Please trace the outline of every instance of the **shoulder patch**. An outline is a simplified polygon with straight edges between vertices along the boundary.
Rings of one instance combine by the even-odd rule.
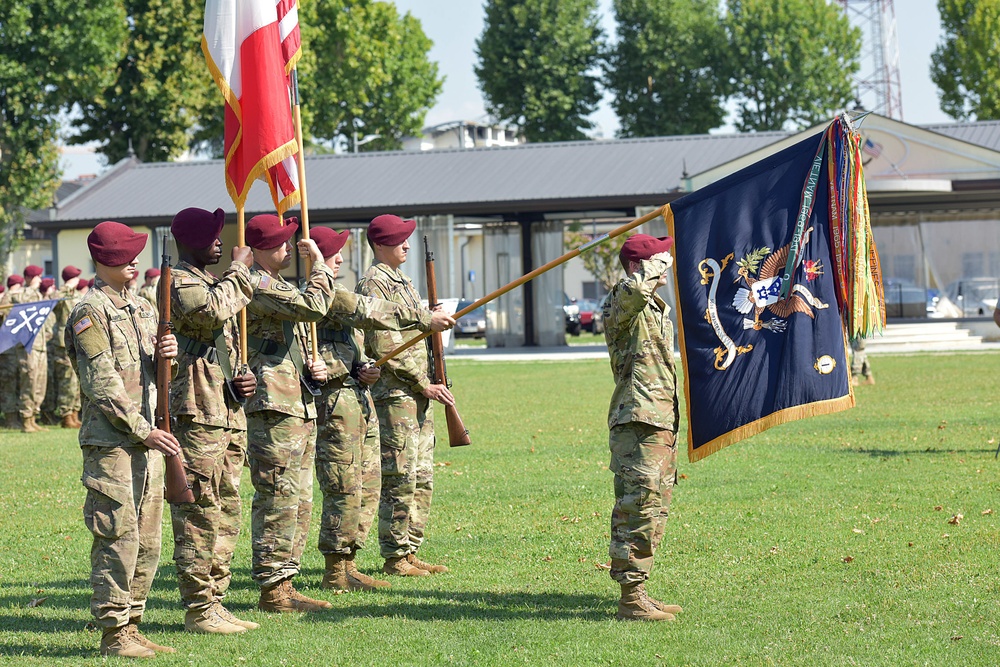
[[[272,280],[271,276],[266,274],[262,274],[259,285],[259,289],[268,289],[271,285]]]
[[[294,287],[284,281],[276,281],[274,284],[275,289],[286,291],[294,291]]]
[[[89,315],[85,316],[76,322],[73,326],[74,332],[78,335],[87,329],[93,326],[93,322]]]

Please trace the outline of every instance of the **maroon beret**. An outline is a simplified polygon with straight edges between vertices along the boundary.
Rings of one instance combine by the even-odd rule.
[[[276,248],[289,240],[298,229],[297,218],[290,218],[282,225],[281,220],[277,215],[267,214],[261,214],[253,217],[246,225],[245,238],[247,245],[254,249],[263,250]]]
[[[668,236],[658,238],[643,234],[634,234],[625,241],[619,255],[620,261],[627,271],[629,263],[647,259],[656,254],[669,251],[673,245],[673,238]]]
[[[156,268],[150,268],[146,270],[144,275],[145,279],[149,279],[161,276],[160,270]]]
[[[171,233],[178,242],[192,249],[203,249],[213,245],[220,235],[225,222],[225,213],[222,208],[218,208],[213,212],[198,208],[186,208],[175,215],[171,225]]]
[[[55,285],[55,280],[52,278],[43,278],[40,283],[40,290],[43,294],[47,290]]]
[[[17,285],[24,285],[24,278],[20,275],[15,274],[8,277],[6,283],[7,287],[11,287],[16,284]]]
[[[310,230],[310,236],[315,242],[322,255],[326,258],[332,257],[342,250],[346,244],[350,234],[349,230],[344,230],[339,233],[327,227],[317,227]]]
[[[81,291],[86,288],[90,287],[90,281],[85,279],[81,279],[76,286],[76,290]]]
[[[95,262],[111,267],[120,266],[131,263],[145,247],[148,234],[133,232],[131,228],[121,223],[113,221],[105,221],[98,224],[90,234],[87,241],[91,255]]]
[[[414,232],[416,225],[415,220],[404,220],[396,215],[384,214],[373,219],[369,225],[367,231],[368,239],[374,244],[388,246],[396,246],[401,244]]]
[[[24,268],[23,274],[25,279],[29,280],[41,275],[43,271],[42,267],[35,265],[29,265]]]
[[[69,265],[64,267],[61,273],[62,280],[67,281],[73,278],[77,277],[81,275],[81,270],[75,266]]]

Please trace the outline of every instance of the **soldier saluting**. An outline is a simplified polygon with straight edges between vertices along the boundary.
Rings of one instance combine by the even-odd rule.
[[[157,317],[149,303],[130,292],[125,286],[136,274],[136,258],[146,244],[147,235],[136,233],[122,223],[107,221],[98,224],[87,238],[97,275],[95,286],[72,311],[66,330],[66,349],[78,373],[82,392],[82,426],[78,435],[83,455],[83,484],[87,491],[83,520],[93,535],[91,584],[93,588],[91,611],[102,631],[100,654],[129,657],[153,657],[156,652],[176,652],[172,648],[156,645],[138,631],[160,555],[165,456],[177,455],[181,449],[173,435],[154,427],[153,414],[156,402],[155,353],[171,359],[177,355],[177,344],[172,334],[156,340]]]
[[[239,373],[239,337],[235,319],[253,296],[252,252],[249,247],[232,248],[232,262],[220,279],[206,268],[219,263],[223,252],[219,237],[226,219],[222,208],[211,212],[194,207],[180,211],[172,220],[171,231],[177,244],[179,261],[171,270],[171,317],[179,348],[177,371],[171,384],[170,413],[174,420],[173,431],[183,448],[188,482],[196,499],[191,503],[171,503],[175,560],[182,603],[185,609],[185,630],[198,633],[235,634],[259,627],[256,623],[239,619],[221,604],[231,582],[231,560],[240,531],[241,507],[239,484],[246,453],[246,418],[239,400],[253,395],[257,383],[252,373]]]

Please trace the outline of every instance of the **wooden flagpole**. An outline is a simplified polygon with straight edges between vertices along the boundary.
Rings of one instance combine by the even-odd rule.
[[[290,74],[291,82],[294,127],[298,153],[297,166],[300,196],[301,223],[302,237],[305,241],[309,239],[309,224],[306,181],[304,162],[304,149],[297,76],[297,68],[293,68]],[[317,326],[315,322],[310,322],[311,355],[314,361],[318,359]],[[306,258],[306,272],[307,280],[312,270],[313,264],[311,256]]]
[[[496,290],[460,310],[453,315],[456,320],[483,305],[490,302],[527,282],[564,263],[606,240],[616,237],[658,217],[667,214],[667,204],[647,214],[594,239],[580,247],[568,252],[561,256]],[[424,332],[408,341],[376,361],[375,366],[381,366],[392,358],[430,336],[434,332]]]
[[[239,311],[239,335],[240,355],[241,365],[245,368],[248,364],[248,346],[247,319],[246,306]],[[245,210],[243,205],[237,206],[237,247],[243,247],[246,245],[245,238]]]

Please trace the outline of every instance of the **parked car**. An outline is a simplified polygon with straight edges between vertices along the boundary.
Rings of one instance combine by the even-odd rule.
[[[564,304],[563,308],[565,316],[565,333],[575,336],[579,336],[582,329],[580,318],[580,311],[579,307],[574,301],[564,294]]]
[[[990,316],[996,308],[1000,294],[1000,279],[989,277],[978,277],[958,280],[948,285],[939,303],[939,309],[944,309],[948,301],[954,310],[950,316],[965,317]]]
[[[484,306],[480,306],[469,313],[457,319],[454,329],[454,333],[456,337],[466,337],[481,338],[486,336],[486,315]],[[459,312],[473,303],[473,301],[467,300],[463,300],[458,303],[456,312]]]
[[[886,317],[893,318],[923,318],[927,316],[927,307],[928,299],[927,292],[924,288],[916,286],[913,282],[904,279],[890,278],[885,280],[883,287],[886,312]]]
[[[577,303],[579,310],[581,328],[592,333],[600,333],[595,330],[595,315],[599,316],[597,312],[599,308],[598,301],[594,299],[580,299]]]

